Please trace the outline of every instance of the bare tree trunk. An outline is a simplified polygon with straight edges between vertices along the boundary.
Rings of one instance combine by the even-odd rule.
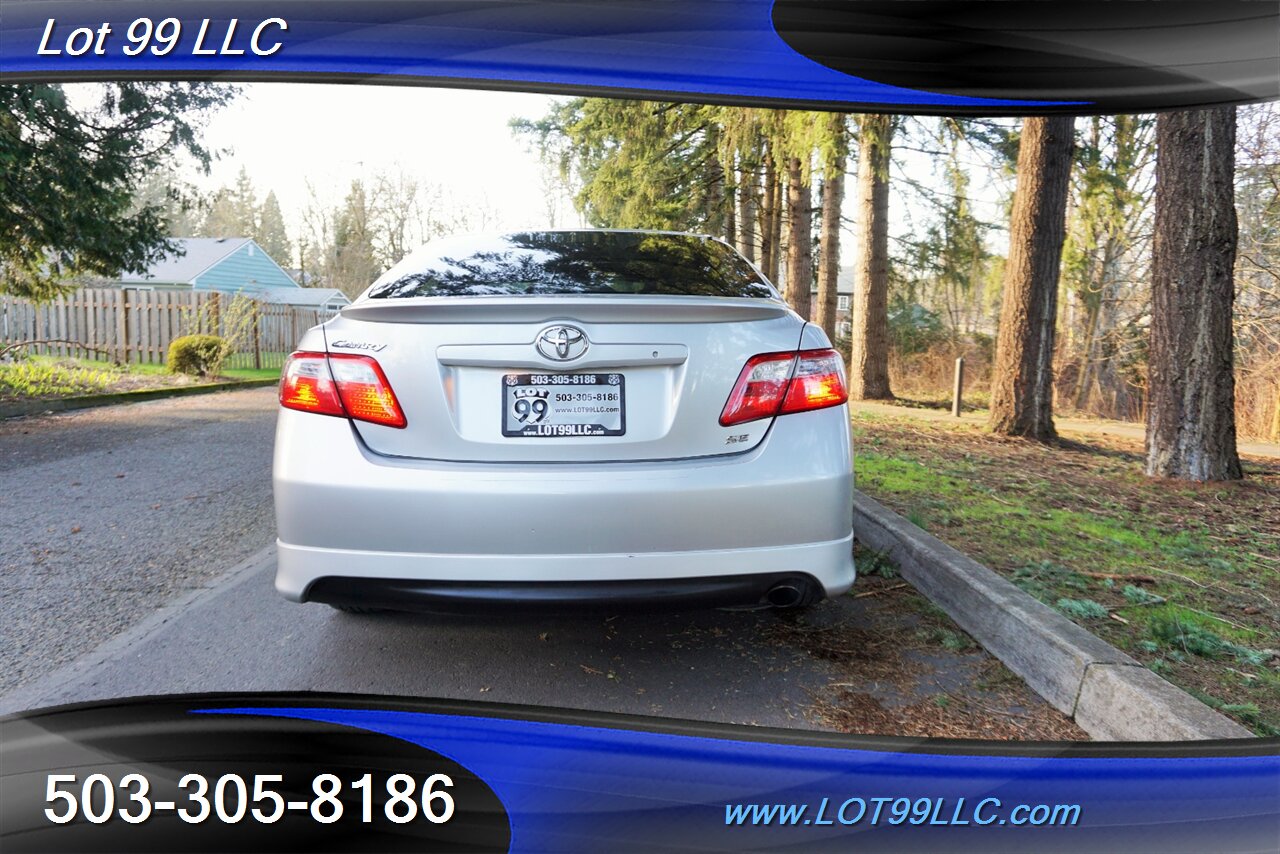
[[[838,297],[838,279],[840,263],[840,245],[841,215],[844,192],[844,175],[847,150],[846,115],[834,112],[829,117],[831,138],[825,159],[823,179],[817,321],[831,341],[835,341]]]
[[[1157,117],[1157,153],[1150,348],[1146,437],[1147,475],[1199,481],[1239,479],[1243,476],[1237,451],[1234,405],[1233,341],[1234,264],[1237,242],[1233,179],[1236,115],[1234,106],[1204,110],[1163,113]]]
[[[857,229],[855,233],[855,271],[852,310],[851,352],[849,378],[849,393],[852,400],[893,400],[888,373],[888,199],[892,125],[891,116],[863,115],[859,127],[860,152],[857,185]]]
[[[779,179],[775,153],[772,144],[766,156],[761,228],[762,250],[762,270],[771,281],[776,283],[779,277],[781,232],[781,183]]]
[[[740,212],[739,221],[739,236],[738,247],[741,254],[754,263],[760,260],[756,239],[756,219],[757,169],[752,166],[743,170],[739,185]]]
[[[788,216],[789,220],[786,289],[786,299],[799,315],[806,320],[810,317],[811,290],[813,285],[812,262],[812,198],[811,187],[804,179],[801,160],[797,157],[790,157],[787,162]]]
[[[727,225],[725,216],[726,210],[725,202],[726,196],[726,175],[725,170],[719,159],[713,157],[708,164],[709,178],[704,202],[705,232],[709,234],[724,234]]]
[[[765,196],[768,206],[768,228],[763,237],[769,253],[765,256],[764,274],[773,282],[777,282],[782,265],[782,175],[778,173],[778,161],[771,147],[767,164],[764,171]]]
[[[738,187],[733,179],[735,174],[732,164],[724,170],[724,182],[725,192],[723,201],[724,209],[724,220],[725,224],[723,237],[731,246],[736,244],[738,239],[737,206]]]
[[[1072,157],[1074,118],[1068,116],[1032,117],[1023,121],[1017,168],[1017,182],[1010,224],[1009,254],[1004,273],[1002,308],[993,371],[989,425],[993,432],[1049,441],[1056,437],[1053,421],[1053,360],[1058,284],[1065,231],[1066,206]]]

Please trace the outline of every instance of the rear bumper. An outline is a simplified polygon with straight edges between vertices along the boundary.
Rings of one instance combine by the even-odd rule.
[[[515,464],[457,463],[389,458],[370,453],[345,420],[282,410],[277,432],[274,477],[279,549],[276,589],[294,601],[345,596],[341,604],[358,604],[359,591],[398,590],[406,598],[415,590],[427,599],[528,600],[527,587],[548,586],[539,596],[555,599],[557,590],[567,601],[681,598],[674,580],[684,580],[685,597],[721,599],[717,604],[751,604],[767,576],[802,576],[828,597],[841,593],[852,584],[852,478],[845,407],[779,418],[762,444],[744,454],[695,460],[596,464]],[[652,589],[615,587],[615,582],[661,582]],[[704,590],[706,579],[720,579],[719,590]],[[749,585],[730,580],[756,575]]]
[[[325,577],[318,580],[310,588],[308,600],[330,604],[442,613],[529,611],[639,610],[677,610],[686,608],[738,606],[751,607],[804,605],[821,599],[826,593],[813,577],[792,573],[757,574],[647,580],[551,582],[424,581],[394,578]]]

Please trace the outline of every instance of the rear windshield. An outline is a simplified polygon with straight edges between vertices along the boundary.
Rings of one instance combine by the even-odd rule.
[[[366,296],[372,299],[447,296],[603,294],[744,297],[772,297],[775,292],[738,253],[719,241],[691,235],[600,231],[554,232],[549,231],[451,239],[435,242],[404,259],[375,283]]]

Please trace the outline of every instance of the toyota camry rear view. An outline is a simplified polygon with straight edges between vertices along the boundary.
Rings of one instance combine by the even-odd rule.
[[[801,319],[749,262],[717,238],[676,233],[584,230],[513,233],[438,240],[405,258],[335,318],[306,332],[282,373],[274,465],[279,557],[276,586],[285,597],[348,609],[430,610],[507,604],[798,607],[847,590],[853,580],[849,427],[842,362],[821,328]]]

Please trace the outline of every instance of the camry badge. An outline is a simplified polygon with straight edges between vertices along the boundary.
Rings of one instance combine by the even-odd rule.
[[[571,326],[558,325],[546,328],[539,335],[536,341],[537,350],[546,358],[557,361],[569,361],[579,358],[587,351],[589,344],[585,334],[581,329]]]

